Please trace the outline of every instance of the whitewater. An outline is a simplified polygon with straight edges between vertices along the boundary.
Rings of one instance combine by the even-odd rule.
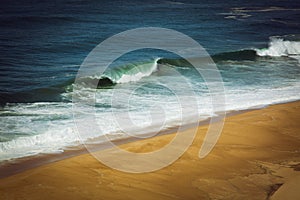
[[[97,91],[82,86],[80,94],[84,98],[96,95],[94,104],[84,106],[93,106],[95,109],[97,125],[101,128],[101,133],[95,134],[78,135],[73,119],[72,98],[74,94],[72,80],[63,86],[64,92],[60,93],[61,101],[49,102],[6,103],[0,113],[1,118],[0,125],[0,161],[47,153],[59,153],[78,145],[83,141],[87,143],[101,142],[101,136],[108,135],[113,139],[129,137],[128,132],[133,136],[140,136],[152,132],[163,131],[178,126],[207,119],[218,114],[212,112],[211,99],[206,83],[200,78],[194,68],[179,58],[157,58],[150,61],[134,62],[108,69],[101,77],[85,77],[87,81],[95,80],[99,82]],[[216,61],[224,82],[226,99],[226,111],[237,111],[263,107],[268,105],[299,100],[300,96],[300,83],[299,78],[300,70],[298,57],[300,52],[299,41],[294,37],[290,36],[270,37],[269,45],[265,48],[251,48],[234,52],[212,56]],[[129,116],[133,126],[121,127],[116,119],[116,115],[120,118]],[[188,106],[183,107],[178,100],[178,96],[185,100],[185,105],[197,103],[198,111],[189,110]],[[187,81],[191,84],[195,95],[192,97],[188,94],[185,86]],[[197,114],[182,118],[182,108],[188,112]],[[175,92],[166,86],[172,84],[172,88],[176,88]],[[80,115],[84,119],[89,113],[84,113]],[[242,55],[242,59],[238,59],[237,55]],[[188,78],[183,80],[182,75]],[[175,69],[179,73],[173,73]]]

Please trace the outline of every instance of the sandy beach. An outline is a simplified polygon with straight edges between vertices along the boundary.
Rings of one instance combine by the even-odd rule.
[[[169,166],[158,171],[149,173],[135,174],[126,173],[111,169],[102,164],[89,154],[85,154],[44,165],[4,178],[0,179],[0,194],[2,200],[21,199],[106,199],[127,199],[159,200],[170,199],[255,199],[259,200],[266,199],[276,200],[281,199],[300,199],[299,185],[300,181],[300,101],[291,103],[270,106],[266,108],[247,112],[226,118],[222,134],[217,144],[211,153],[203,159],[199,159],[198,153],[208,126],[199,126],[196,138],[188,150],[175,162]],[[156,150],[167,144],[173,138],[174,133],[125,144],[120,147],[133,152],[146,152]]]
[[[128,0],[124,1],[95,0],[89,1],[70,0],[66,1],[6,1],[1,4],[0,28],[0,200],[253,200],[300,200],[300,25],[299,21],[300,3],[294,0],[220,1],[179,0],[151,1]]]

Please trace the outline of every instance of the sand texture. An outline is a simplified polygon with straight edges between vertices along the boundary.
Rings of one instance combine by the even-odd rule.
[[[226,118],[222,134],[217,144],[211,153],[203,159],[199,159],[198,153],[208,126],[200,126],[196,137],[193,143],[185,153],[174,163],[158,171],[148,173],[136,174],[126,173],[111,169],[100,163],[90,154],[84,154],[24,171],[15,175],[0,179],[0,200],[21,199],[39,200],[44,199],[58,199],[71,200],[82,199],[129,200],[133,199],[146,200],[182,199],[186,200],[217,199],[247,199],[256,200],[270,199],[274,200],[281,199],[300,199],[300,101],[286,104],[275,105],[264,109],[251,111]],[[159,149],[168,143],[175,135],[169,134],[121,145],[122,148],[132,152],[148,152]],[[189,130],[184,131],[187,135]]]

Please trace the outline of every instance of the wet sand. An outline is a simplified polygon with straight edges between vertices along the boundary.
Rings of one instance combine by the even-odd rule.
[[[160,170],[149,173],[136,174],[126,173],[111,169],[100,163],[90,154],[81,155],[33,168],[5,178],[0,179],[0,193],[1,199],[124,199],[141,199],[145,200],[160,199],[243,199],[300,199],[300,192],[299,188],[300,174],[300,101],[291,103],[276,105],[259,110],[251,111],[226,118],[222,134],[217,144],[211,153],[203,159],[199,159],[198,154],[207,129],[207,125],[198,127],[197,135],[193,143],[185,153],[174,163]],[[168,134],[120,145],[120,147],[131,152],[150,152],[158,149],[169,143],[175,134]],[[186,130],[185,134],[192,130]]]

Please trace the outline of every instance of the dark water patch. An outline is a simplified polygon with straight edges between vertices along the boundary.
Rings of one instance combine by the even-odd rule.
[[[54,88],[41,88],[28,91],[13,93],[4,92],[0,93],[0,105],[3,106],[7,103],[24,103],[43,102],[58,102],[62,100],[60,94],[65,91],[63,88],[56,88],[52,87]]]
[[[227,52],[218,54],[212,57],[214,61],[219,62],[217,61],[232,60],[236,61],[247,60],[252,60],[250,61],[256,60],[258,56],[256,55],[256,51],[252,50],[239,50],[241,51]]]

